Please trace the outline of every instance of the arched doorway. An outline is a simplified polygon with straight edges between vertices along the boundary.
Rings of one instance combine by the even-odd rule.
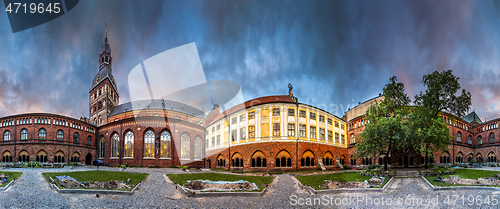
[[[89,153],[88,153],[85,158],[85,164],[87,165],[91,165],[92,163],[92,155]]]

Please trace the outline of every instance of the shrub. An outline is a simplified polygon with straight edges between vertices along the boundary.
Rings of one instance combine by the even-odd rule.
[[[371,164],[373,165],[369,165],[367,168],[370,170],[380,169],[384,167],[381,165]]]

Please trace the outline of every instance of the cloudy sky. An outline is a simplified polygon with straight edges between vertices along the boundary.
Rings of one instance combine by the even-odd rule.
[[[113,73],[119,89],[121,103],[129,101],[128,74],[137,65],[151,57],[167,50],[192,42],[196,43],[206,80],[230,80],[239,83],[245,100],[268,95],[287,94],[287,83],[292,83],[300,102],[318,106],[339,116],[349,107],[378,95],[391,76],[395,75],[405,84],[408,95],[413,99],[416,94],[424,89],[421,82],[423,74],[450,69],[460,78],[460,85],[472,93],[472,107],[484,121],[500,117],[500,57],[500,3],[493,1],[318,1],[98,1],[84,0],[68,13],[50,22],[21,32],[13,33],[6,12],[0,12],[0,104],[0,116],[29,112],[50,112],[77,117],[88,116],[88,91],[97,72],[99,51],[103,41],[106,22],[113,60]],[[171,75],[167,82],[174,82],[184,73],[180,71]],[[211,109],[205,103],[197,108]]]

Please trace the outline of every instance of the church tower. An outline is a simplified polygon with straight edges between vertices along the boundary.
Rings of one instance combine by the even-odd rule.
[[[107,119],[113,108],[119,104],[119,97],[115,81],[112,75],[112,63],[111,50],[109,45],[106,31],[104,42],[101,47],[99,58],[99,70],[97,74],[94,78],[91,87],[89,91],[89,118],[90,122],[95,124],[101,126],[107,123]]]

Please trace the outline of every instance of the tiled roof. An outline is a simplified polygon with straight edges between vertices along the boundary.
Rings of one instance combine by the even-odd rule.
[[[152,100],[142,100],[124,103],[117,106],[112,109],[110,116],[116,115],[122,113],[134,110],[153,109],[159,109],[172,110],[195,116],[200,118],[204,117],[204,113],[200,110],[194,107],[176,101],[157,99]]]
[[[251,107],[262,104],[271,103],[278,103],[282,102],[289,103],[295,103],[290,97],[289,95],[277,95],[275,96],[269,96],[252,99],[240,104],[233,107],[219,114],[210,124],[212,124],[217,121],[225,117],[226,116],[243,109]]]
[[[463,118],[463,119],[469,123],[473,123],[471,122],[475,121],[479,124],[482,124],[483,123],[480,118],[475,112],[476,111],[474,111],[470,113]]]

